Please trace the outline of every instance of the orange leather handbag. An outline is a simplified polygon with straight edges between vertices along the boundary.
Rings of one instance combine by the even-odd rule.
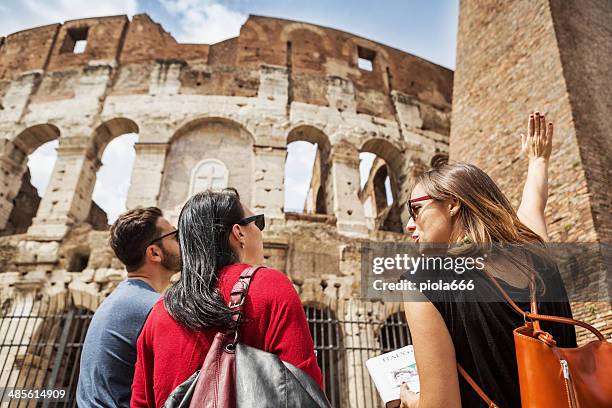
[[[597,329],[586,323],[574,319],[538,314],[534,285],[530,283],[531,303],[531,312],[525,312],[516,305],[495,279],[489,275],[490,279],[499,290],[507,302],[519,313],[524,316],[525,324],[513,330],[518,368],[522,408],[612,408],[612,346]],[[583,327],[592,332],[598,338],[578,348],[565,348],[557,347],[553,335],[540,329],[540,320]],[[458,371],[487,404],[491,408],[498,407],[478,386],[468,374],[459,366]]]

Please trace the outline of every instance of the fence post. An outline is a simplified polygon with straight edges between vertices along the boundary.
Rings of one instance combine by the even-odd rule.
[[[52,369],[50,377],[47,384],[47,388],[51,389],[55,388],[55,383],[57,379],[58,373],[61,367],[62,360],[65,350],[74,314],[74,307],[70,305],[67,312],[66,321],[61,334],[57,352],[55,359],[54,365]],[[45,399],[43,403],[43,408],[49,408],[50,399]]]

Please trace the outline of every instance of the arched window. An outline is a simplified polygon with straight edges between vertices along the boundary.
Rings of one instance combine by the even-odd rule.
[[[208,189],[222,189],[227,187],[229,173],[227,168],[223,162],[215,159],[206,159],[197,164],[192,173],[189,196],[201,191],[204,191]]]
[[[398,148],[388,141],[380,139],[369,139],[361,148],[360,157],[360,177],[361,181],[359,197],[364,206],[364,211],[369,229],[397,232],[403,232],[403,223],[401,217],[400,177],[404,163],[404,159]]]
[[[285,193],[284,212],[291,213],[326,214],[331,207],[331,185],[329,181],[330,163],[329,159],[331,147],[327,135],[317,128],[307,125],[302,125],[291,130],[287,137],[287,153],[285,165]]]

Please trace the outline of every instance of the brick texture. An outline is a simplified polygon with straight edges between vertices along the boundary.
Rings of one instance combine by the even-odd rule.
[[[558,0],[541,0],[530,2],[479,1],[467,0],[461,2],[451,130],[450,159],[473,162],[491,175],[509,197],[514,205],[518,205],[527,167],[523,160],[514,161],[520,149],[520,133],[525,132],[528,113],[537,109],[556,124],[550,170],[550,198],[546,212],[551,240],[555,242],[611,242],[610,229],[611,224],[610,159],[611,142],[608,135],[612,120],[610,115],[612,71],[608,65],[612,49],[612,9],[608,2],[589,1],[577,3]],[[609,301],[594,308],[589,304],[579,302],[573,305],[576,316],[599,325],[603,320],[607,334],[612,333]],[[595,293],[582,293],[583,297],[610,298],[605,266],[600,262],[584,270],[592,281],[600,282],[598,297]]]

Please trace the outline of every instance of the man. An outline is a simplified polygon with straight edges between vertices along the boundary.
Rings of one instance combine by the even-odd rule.
[[[102,302],[93,317],[86,336],[81,356],[79,382],[77,388],[77,403],[80,408],[103,407],[129,407],[131,395],[131,388],[136,360],[136,341],[148,314],[161,293],[169,286],[171,276],[180,270],[180,254],[176,229],[163,217],[161,210],[155,207],[133,209],[121,215],[111,227],[109,243],[117,257],[125,266],[128,273],[127,280],[121,282],[111,295]]]

